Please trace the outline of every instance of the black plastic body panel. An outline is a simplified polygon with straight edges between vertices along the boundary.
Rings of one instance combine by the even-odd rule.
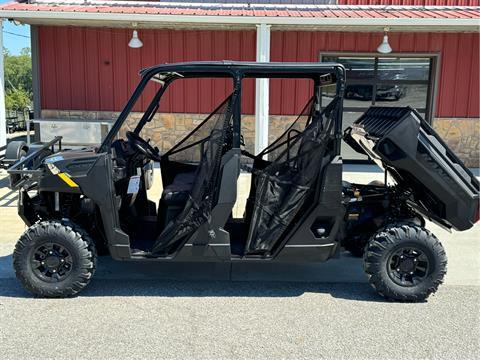
[[[223,156],[221,168],[221,183],[219,192],[217,202],[212,211],[210,225],[203,224],[186,243],[175,256],[175,260],[182,261],[228,261],[231,259],[230,236],[228,232],[223,229],[235,204],[236,198],[236,189],[237,181],[240,171],[240,149],[232,149]],[[211,238],[208,234],[209,228],[215,232],[215,237]]]
[[[52,193],[66,193],[81,194],[92,200],[97,205],[100,212],[105,234],[112,257],[116,259],[130,259],[130,246],[129,237],[120,228],[114,184],[112,178],[113,173],[111,155],[106,153],[98,153],[91,149],[60,151],[45,158],[50,168],[45,165],[40,166],[37,171],[41,172],[36,188],[39,192]],[[20,216],[26,224],[30,225],[31,214],[32,210],[27,191],[21,189],[18,211]],[[74,187],[70,186],[59,177],[57,173],[66,173],[78,186]]]
[[[477,220],[479,203],[479,182],[469,170],[448,147],[430,125],[413,109],[409,107],[370,107],[345,133],[345,139],[348,144],[354,142],[352,147],[356,148],[360,147],[367,154],[381,167],[386,169],[400,187],[411,193],[410,205],[423,215],[445,226],[460,230],[466,230],[472,227]]]
[[[342,226],[345,209],[342,203],[342,161],[340,157],[336,157],[331,163],[327,165],[321,176],[317,195],[319,200],[316,205],[307,211],[292,230],[287,238],[284,246],[280,247],[275,257],[276,260],[284,262],[320,262],[325,261],[334,256],[340,248],[338,240],[338,234]]]

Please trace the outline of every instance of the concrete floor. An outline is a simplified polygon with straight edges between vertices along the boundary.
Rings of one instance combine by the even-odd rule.
[[[480,351],[480,312],[478,299],[480,294],[480,225],[461,233],[449,233],[432,224],[427,224],[445,246],[449,260],[446,282],[435,295],[423,304],[404,304],[385,302],[369,287],[363,274],[361,261],[346,254],[323,264],[237,264],[231,268],[226,264],[150,264],[116,262],[107,257],[100,258],[98,270],[91,284],[77,298],[52,300],[33,298],[20,287],[11,268],[11,253],[16,241],[25,228],[16,214],[16,194],[8,191],[6,174],[0,171],[0,354],[5,359],[50,357],[63,358],[229,358],[310,358],[414,358],[477,358]],[[361,182],[384,178],[374,167],[346,166],[345,180]],[[241,175],[236,213],[241,215],[249,185],[249,176]],[[150,192],[151,198],[158,198],[161,186],[156,175],[155,191]]]

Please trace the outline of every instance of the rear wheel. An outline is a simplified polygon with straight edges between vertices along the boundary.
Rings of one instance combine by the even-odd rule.
[[[66,297],[75,295],[89,283],[95,271],[97,257],[95,247],[93,242],[84,230],[75,225],[62,223],[57,221],[43,221],[30,227],[17,242],[13,256],[13,263],[16,275],[26,290],[36,295],[44,297]]]
[[[422,301],[437,290],[443,279],[446,272],[447,258],[444,250],[438,239],[426,229],[412,223],[401,223],[389,225],[372,236],[366,248],[364,258],[364,268],[371,285],[381,295],[390,299],[404,301]]]

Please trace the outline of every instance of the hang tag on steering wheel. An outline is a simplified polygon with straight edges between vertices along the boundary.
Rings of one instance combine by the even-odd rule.
[[[140,177],[139,175],[135,175],[130,177],[128,185],[127,194],[137,194],[139,190],[140,186]]]

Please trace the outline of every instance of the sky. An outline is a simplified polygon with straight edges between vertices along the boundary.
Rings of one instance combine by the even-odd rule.
[[[11,54],[19,54],[22,48],[30,47],[30,29],[28,25],[18,26],[7,20],[3,20],[3,44],[6,49],[8,49]],[[0,4],[1,3],[11,2],[11,0],[0,0]]]

